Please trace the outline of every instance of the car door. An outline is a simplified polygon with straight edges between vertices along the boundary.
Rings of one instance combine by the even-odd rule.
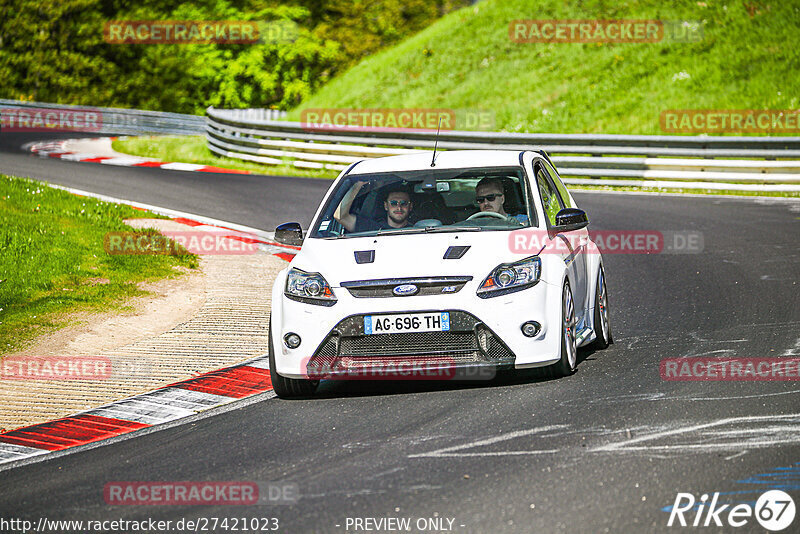
[[[570,273],[573,296],[576,303],[576,317],[578,321],[576,332],[580,332],[586,325],[587,314],[588,284],[586,251],[589,237],[587,229],[559,233],[558,238],[564,240],[568,253],[563,254],[563,259]],[[562,209],[566,207],[575,207],[554,169],[543,160],[535,159],[534,166],[538,186],[549,228],[555,225],[555,215]]]

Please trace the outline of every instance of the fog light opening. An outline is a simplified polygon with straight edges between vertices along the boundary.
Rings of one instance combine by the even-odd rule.
[[[295,333],[287,333],[284,337],[284,342],[286,346],[290,349],[295,349],[301,345],[301,339],[299,335]]]
[[[527,321],[521,325],[521,329],[523,334],[527,337],[534,337],[540,333],[541,327],[540,323],[533,321]]]

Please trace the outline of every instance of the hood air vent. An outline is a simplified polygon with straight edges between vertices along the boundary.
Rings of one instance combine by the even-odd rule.
[[[463,257],[465,253],[469,250],[470,246],[450,246],[444,254],[443,259],[459,259]]]
[[[375,254],[375,250],[368,250],[364,251],[355,251],[354,253],[355,257],[355,261],[359,264],[372,263],[374,262]]]

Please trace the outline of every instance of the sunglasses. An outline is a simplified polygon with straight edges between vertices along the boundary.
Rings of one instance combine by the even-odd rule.
[[[501,194],[490,194],[488,195],[482,196],[478,196],[476,197],[476,201],[479,205],[480,204],[484,203],[485,201],[494,202],[496,198],[503,195]]]
[[[390,200],[388,202],[390,206],[395,207],[397,206],[404,207],[408,206],[411,202],[404,200]]]

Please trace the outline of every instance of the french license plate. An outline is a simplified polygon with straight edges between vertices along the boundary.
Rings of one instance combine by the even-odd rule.
[[[370,315],[364,317],[364,333],[368,335],[377,334],[419,332],[440,331],[450,331],[450,319],[449,312],[431,312],[429,313],[401,314],[389,315]]]

